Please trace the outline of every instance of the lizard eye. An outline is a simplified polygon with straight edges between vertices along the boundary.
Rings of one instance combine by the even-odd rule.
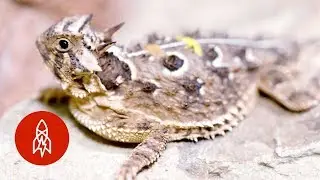
[[[62,38],[60,40],[59,38],[56,42],[56,49],[61,52],[65,52],[70,50],[72,48],[72,44],[71,43],[68,39]]]

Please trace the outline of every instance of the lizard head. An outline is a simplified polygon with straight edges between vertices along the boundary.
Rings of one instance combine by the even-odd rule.
[[[36,45],[46,64],[52,71],[59,80],[65,83],[71,83],[76,77],[100,71],[102,70],[98,63],[98,58],[101,51],[104,51],[113,43],[111,39],[112,35],[124,24],[122,23],[103,32],[94,31],[90,26],[90,22],[92,18],[92,15],[81,15],[77,16],[66,17],[52,26],[40,35],[36,41]]]

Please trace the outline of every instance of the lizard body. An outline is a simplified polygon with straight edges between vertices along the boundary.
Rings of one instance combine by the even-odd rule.
[[[93,30],[90,26],[91,15],[67,17],[51,27],[39,37],[36,44],[45,62],[61,83],[63,89],[49,89],[45,91],[42,97],[45,101],[52,98],[67,96],[70,111],[77,121],[95,133],[109,140],[114,141],[133,143],[140,143],[133,151],[128,159],[120,169],[118,179],[134,179],[139,171],[154,162],[158,158],[168,142],[186,139],[196,141],[200,138],[212,139],[224,135],[238,125],[254,107],[258,94],[259,89],[291,111],[304,111],[310,109],[318,104],[318,92],[296,89],[292,83],[295,79],[292,68],[298,56],[299,48],[296,43],[292,42],[276,48],[270,45],[269,41],[260,41],[213,37],[205,37],[197,34],[192,36],[181,36],[180,41],[172,38],[164,38],[154,34],[149,37],[145,45],[139,45],[127,48],[121,48],[112,41],[112,36],[123,24],[116,26],[101,32]]]

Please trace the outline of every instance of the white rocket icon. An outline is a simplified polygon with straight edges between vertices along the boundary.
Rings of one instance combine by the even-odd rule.
[[[36,133],[35,137],[33,141],[33,154],[35,154],[38,150],[40,153],[41,158],[43,157],[46,151],[50,154],[51,154],[51,141],[48,135],[48,127],[46,123],[42,118],[37,125],[36,128]]]

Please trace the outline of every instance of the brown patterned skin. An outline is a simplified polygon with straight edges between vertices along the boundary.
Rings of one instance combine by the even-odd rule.
[[[196,141],[200,138],[214,138],[218,135],[223,136],[245,118],[249,111],[254,107],[258,88],[288,109],[294,111],[305,111],[318,104],[318,91],[310,91],[296,90],[293,85],[294,77],[291,70],[298,54],[298,49],[295,43],[290,43],[280,46],[273,46],[267,41],[242,40],[229,38],[203,37],[197,33],[197,41],[204,53],[201,57],[192,49],[185,49],[185,42],[179,42],[153,34],[148,39],[149,44],[153,43],[158,44],[163,53],[156,55],[149,51],[141,50],[142,44],[126,49],[120,48],[112,42],[112,36],[123,24],[118,25],[103,32],[94,31],[89,25],[91,15],[81,16],[67,17],[51,27],[40,36],[36,44],[46,64],[58,78],[62,85],[62,89],[46,89],[42,95],[42,100],[47,101],[57,98],[68,97],[69,109],[77,121],[92,131],[108,140],[133,143],[140,143],[133,151],[127,161],[123,164],[117,177],[119,179],[134,179],[138,172],[155,161],[163,150],[168,142],[184,139],[188,139]]]

